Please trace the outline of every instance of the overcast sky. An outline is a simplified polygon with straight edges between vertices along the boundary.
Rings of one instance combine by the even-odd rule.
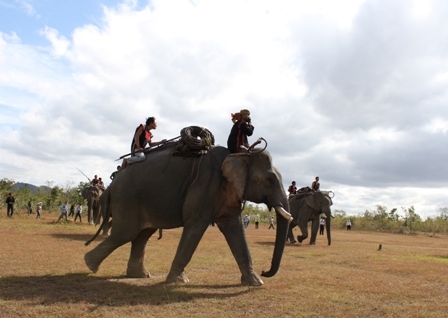
[[[244,108],[250,109],[255,131],[249,142],[264,136],[275,165],[282,172],[285,190],[294,179],[298,186],[309,186],[316,176],[320,176],[322,189],[335,191],[334,208],[355,216],[382,204],[389,209],[413,206],[421,217],[439,215],[439,208],[448,207],[448,106],[448,1],[346,0],[285,1],[199,0],[116,1],[112,0],[0,0],[0,177],[38,185],[50,180],[63,187],[68,180],[76,184],[87,179],[75,168],[80,169],[90,177],[96,174],[107,180],[119,161],[113,161],[127,152],[135,127],[151,115],[159,121],[154,140],[176,137],[184,126],[206,126],[214,135],[217,143],[225,146],[232,125],[230,114]]]

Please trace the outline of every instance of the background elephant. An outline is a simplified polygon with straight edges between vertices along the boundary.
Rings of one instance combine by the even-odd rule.
[[[296,242],[292,231],[295,226],[299,226],[302,233],[302,235],[297,236],[297,239],[300,243],[308,237],[308,222],[312,221],[310,244],[316,244],[316,239],[319,226],[320,215],[324,213],[326,217],[325,225],[326,225],[328,245],[331,245],[331,233],[330,229],[331,225],[331,210],[332,200],[330,196],[330,191],[319,191],[315,192],[310,192],[303,194],[293,195],[289,197],[289,203],[291,215],[293,216],[293,221],[290,226],[288,232],[288,240],[293,243]]]
[[[271,269],[261,275],[269,277],[275,275],[278,270],[283,252],[288,228],[288,200],[283,190],[281,175],[272,164],[272,159],[267,151],[249,154],[230,154],[229,149],[219,146],[214,146],[203,156],[173,156],[175,143],[168,143],[163,149],[151,151],[143,162],[130,165],[118,173],[114,181],[104,193],[106,214],[113,213],[113,224],[110,236],[85,255],[85,262],[93,272],[97,271],[102,261],[119,246],[131,241],[131,251],[127,269],[127,277],[150,277],[144,265],[145,250],[148,239],[158,228],[165,229],[183,227],[183,231],[172,266],[166,279],[167,282],[189,282],[184,271],[210,222],[214,221],[222,232],[232,252],[242,274],[241,281],[243,285],[259,286],[263,284],[261,278],[253,271],[251,258],[242,223],[241,210],[243,200],[266,204],[269,209],[274,208],[277,213],[277,227]],[[87,245],[99,234],[100,228],[95,236]]]
[[[100,223],[100,213],[101,201],[101,197],[104,191],[104,188],[97,186],[92,185],[87,187],[82,191],[81,195],[87,200],[88,212],[88,223],[96,225]]]

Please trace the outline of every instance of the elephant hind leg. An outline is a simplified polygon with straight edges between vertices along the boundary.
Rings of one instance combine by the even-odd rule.
[[[308,231],[307,226],[303,227],[299,227],[302,233],[300,234],[302,235],[298,235],[297,238],[298,242],[300,243],[308,237]]]
[[[132,239],[132,244],[131,251],[126,273],[128,277],[137,278],[146,278],[151,277],[149,273],[145,268],[144,263],[145,255],[145,251],[146,245],[151,235],[155,233],[157,229],[148,228],[141,231],[133,241]]]

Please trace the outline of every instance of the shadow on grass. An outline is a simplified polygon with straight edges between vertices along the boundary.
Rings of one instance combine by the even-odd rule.
[[[152,279],[128,279],[141,285],[129,284],[126,278],[112,278],[96,277],[83,273],[75,273],[58,276],[13,276],[0,278],[0,298],[4,301],[30,301],[43,306],[62,303],[87,303],[99,306],[109,306],[114,307],[144,304],[149,305],[160,305],[173,303],[186,302],[196,299],[221,298],[232,298],[250,292],[250,288],[239,285],[204,285],[153,283]]]
[[[82,234],[64,233],[54,233],[56,234],[51,234],[51,236],[57,239],[61,239],[74,240],[81,241],[85,242],[91,239],[94,235],[94,233],[92,234]],[[105,236],[99,235],[95,240],[94,242],[101,242],[107,237]]]

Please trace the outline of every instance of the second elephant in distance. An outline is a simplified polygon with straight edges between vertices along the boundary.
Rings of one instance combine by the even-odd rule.
[[[292,243],[296,242],[292,231],[295,226],[299,227],[302,233],[302,235],[297,236],[297,239],[300,243],[308,237],[308,222],[312,221],[310,245],[316,244],[316,239],[319,226],[320,215],[324,213],[326,217],[326,225],[328,245],[331,245],[331,217],[332,219],[331,210],[332,200],[330,196],[331,191],[318,191],[316,192],[312,192],[290,196],[289,199],[290,212],[293,218],[293,221],[290,225],[288,231],[288,240]]]
[[[88,212],[88,223],[97,225],[101,223],[100,220],[101,197],[105,189],[96,185],[91,185],[82,190],[81,196],[87,200]]]

